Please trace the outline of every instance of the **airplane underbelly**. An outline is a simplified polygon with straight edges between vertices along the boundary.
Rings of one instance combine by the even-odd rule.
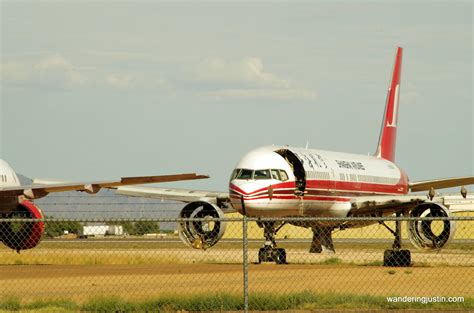
[[[314,217],[346,217],[351,207],[351,203],[346,199],[333,198],[321,199],[316,199],[306,198],[301,199],[296,197],[291,199],[274,199],[265,201],[257,200],[246,200],[245,203],[246,214],[249,216],[270,217],[285,217],[289,216]]]

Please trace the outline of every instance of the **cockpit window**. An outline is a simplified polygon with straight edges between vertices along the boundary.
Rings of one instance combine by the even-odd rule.
[[[278,169],[259,169],[261,170],[242,169],[239,168],[234,170],[231,176],[231,180],[235,179],[248,180],[254,179],[257,180],[271,179],[283,181],[287,181],[289,179],[286,171]]]
[[[256,170],[254,174],[254,179],[270,179],[270,170],[266,169],[262,170]]]
[[[234,169],[234,171],[232,173],[230,181],[231,180],[236,179],[236,178],[238,175],[241,169]]]
[[[275,169],[272,169],[271,171],[271,175],[272,179],[279,180],[281,180],[279,171]]]
[[[242,169],[238,174],[236,178],[239,179],[252,179],[253,170],[247,169]]]
[[[287,181],[289,179],[287,174],[286,171],[282,170],[279,170],[281,178],[281,181]]]

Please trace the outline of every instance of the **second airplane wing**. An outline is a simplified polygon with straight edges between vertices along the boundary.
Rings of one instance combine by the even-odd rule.
[[[5,197],[18,196],[22,195],[29,199],[35,199],[43,197],[52,192],[79,191],[83,191],[92,194],[97,193],[102,188],[116,188],[121,186],[142,184],[168,182],[209,178],[207,175],[199,175],[195,173],[186,173],[184,174],[165,175],[132,177],[123,177],[118,180],[87,182],[64,182],[45,179],[38,179],[34,180],[33,185],[23,186],[16,186],[0,188],[0,196]]]

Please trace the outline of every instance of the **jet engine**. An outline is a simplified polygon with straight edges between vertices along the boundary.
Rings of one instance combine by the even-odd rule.
[[[184,221],[178,223],[178,230],[181,240],[187,245],[196,249],[205,249],[213,246],[221,239],[225,231],[226,224],[222,221],[213,219],[223,218],[224,214],[222,210],[215,205],[205,201],[196,201],[188,204],[181,210],[179,217],[182,218],[191,218],[202,219],[198,221]]]
[[[44,222],[10,221],[12,222],[0,222],[0,240],[7,246],[17,251],[34,248],[40,242],[44,229]],[[39,208],[37,208],[32,202],[25,200],[17,206],[16,211],[0,215],[0,218],[9,219],[42,219],[43,216]]]
[[[408,237],[412,244],[418,248],[433,249],[439,249],[446,245],[453,237],[455,232],[455,222],[447,220],[413,220],[408,222]],[[451,217],[449,210],[445,207],[436,203],[424,203],[413,209],[410,213],[410,217],[430,218],[439,217]]]

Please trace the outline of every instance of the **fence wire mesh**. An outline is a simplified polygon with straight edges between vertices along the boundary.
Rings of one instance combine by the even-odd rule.
[[[235,217],[219,219],[200,218],[106,219],[33,219],[17,217],[0,219],[0,233],[3,244],[0,248],[0,302],[13,299],[24,304],[40,301],[66,299],[78,305],[94,303],[94,299],[111,297],[138,303],[150,310],[173,309],[200,310],[227,310],[316,309],[322,306],[351,307],[348,303],[353,301],[355,306],[369,306],[378,301],[389,302],[388,297],[462,297],[464,301],[455,308],[471,307],[474,294],[474,219],[471,215],[452,218],[384,218],[386,226],[395,231],[397,221],[402,223],[400,248],[393,250],[394,236],[377,218],[350,218],[338,219],[320,218],[264,219]],[[443,239],[443,230],[448,226],[456,229],[446,246],[429,249],[416,249],[409,239],[409,226],[410,222],[435,245],[434,238]],[[184,244],[178,233],[179,225],[201,231],[204,235],[188,245]],[[332,240],[323,236],[331,236],[320,225],[362,222],[366,227],[332,231]],[[410,258],[407,264],[383,264],[392,252],[395,258]],[[225,223],[223,235],[212,248],[205,246],[209,236],[218,236]],[[264,226],[279,230],[271,241],[264,237]],[[386,308],[392,304],[388,303],[379,307]]]

